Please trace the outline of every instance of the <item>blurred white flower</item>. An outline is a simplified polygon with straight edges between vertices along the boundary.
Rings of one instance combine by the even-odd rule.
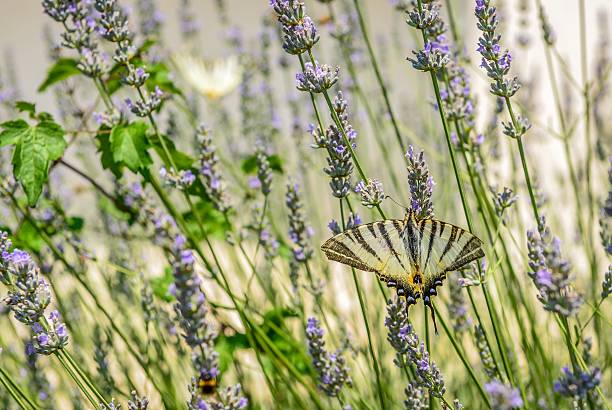
[[[172,59],[174,64],[182,77],[193,87],[200,93],[210,99],[218,99],[232,92],[239,85],[242,74],[242,68],[236,55],[225,58],[208,61],[188,52],[181,52],[175,54]]]

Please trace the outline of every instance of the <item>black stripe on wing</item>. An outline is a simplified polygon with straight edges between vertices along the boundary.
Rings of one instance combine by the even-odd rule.
[[[342,263],[364,271],[368,271],[375,272],[374,268],[366,264],[351,250],[345,245],[334,238],[329,238],[321,247],[322,251],[324,252],[328,259]]]

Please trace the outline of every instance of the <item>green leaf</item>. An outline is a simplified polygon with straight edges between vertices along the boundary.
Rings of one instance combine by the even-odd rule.
[[[43,82],[38,88],[38,92],[43,92],[49,87],[54,84],[62,81],[74,75],[78,75],[82,72],[77,68],[78,64],[77,60],[69,58],[59,58],[50,68],[47,73],[47,77]]]
[[[13,242],[14,247],[22,249],[29,250],[33,251],[37,253],[40,252],[45,243],[42,238],[39,234],[35,226],[26,219],[14,235],[13,238]]]
[[[171,294],[169,292],[170,285],[174,282],[174,278],[170,267],[167,267],[164,271],[164,275],[151,279],[150,283],[152,288],[153,294],[162,300],[167,302],[171,302],[175,300],[175,297]]]
[[[234,361],[234,356],[237,350],[250,348],[246,335],[242,333],[236,333],[236,334],[227,336],[221,333],[215,341],[215,349],[219,355],[219,368],[221,375],[228,369],[230,364]]]
[[[242,161],[241,168],[244,173],[249,174],[255,173],[257,170],[257,162],[256,155],[251,155]],[[281,174],[283,173],[282,160],[278,155],[274,154],[269,156],[268,157],[269,164],[271,169]]]
[[[22,120],[11,121],[0,124],[3,130],[0,134],[0,146],[15,145],[12,160],[15,178],[21,183],[27,196],[29,206],[35,206],[42,191],[43,186],[47,179],[50,163],[61,157],[67,145],[64,139],[64,130],[56,123],[51,120],[46,119],[41,121],[36,125],[32,126]]]
[[[133,172],[143,169],[152,164],[151,158],[147,151],[149,145],[146,134],[147,126],[143,121],[138,121],[125,125],[121,124],[114,127],[111,132],[110,137],[110,147],[114,162],[122,164],[128,167]]]
[[[162,139],[166,148],[169,152],[176,167],[181,170],[191,169],[195,159],[189,155],[177,149],[173,141],[164,135],[160,135],[161,139],[156,135],[149,135],[149,140],[152,145],[161,158],[165,158],[166,156],[162,145]],[[165,163],[166,167],[171,167],[171,163]]]
[[[84,219],[81,217],[75,216],[73,217],[69,217],[66,219],[66,223],[67,227],[70,231],[78,233],[82,231],[84,224]]]
[[[230,230],[230,227],[222,213],[215,209],[210,201],[198,201],[194,206],[194,207],[206,233],[221,239],[225,238],[225,233]],[[184,213],[183,217],[187,223],[187,227],[194,236],[201,239],[201,232],[194,213],[191,210]]]
[[[36,111],[35,105],[36,104],[25,101],[19,101],[15,102],[15,109],[19,112],[26,112],[29,114],[30,118],[34,118]]]

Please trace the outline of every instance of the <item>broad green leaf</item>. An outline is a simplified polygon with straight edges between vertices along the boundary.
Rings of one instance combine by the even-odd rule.
[[[47,179],[50,163],[60,158],[66,147],[66,143],[64,139],[64,131],[56,122],[46,119],[33,126],[22,120],[11,121],[0,124],[3,130],[0,134],[0,146],[15,145],[12,160],[15,178],[21,183],[27,196],[29,206],[35,206],[42,191],[43,186]]]
[[[44,242],[35,226],[28,221],[26,219],[23,223],[13,235],[13,245],[18,248],[33,251],[37,253],[40,252],[45,243]]]
[[[166,157],[164,148],[162,144],[162,140],[166,148],[169,152],[173,162],[179,170],[191,169],[195,160],[193,157],[177,149],[173,141],[164,135],[161,135],[161,139],[156,135],[150,135],[149,140],[162,159]],[[165,163],[166,167],[171,167],[171,163]]]
[[[147,151],[149,145],[146,134],[147,126],[143,121],[137,121],[126,125],[121,124],[114,127],[110,135],[110,146],[114,162],[123,164],[134,172],[145,168],[152,163],[151,158]]]
[[[38,88],[38,92],[43,92],[49,87],[54,84],[62,81],[74,75],[77,75],[81,73],[79,69],[77,68],[78,62],[77,60],[69,58],[59,58],[48,71],[46,79],[43,82]]]

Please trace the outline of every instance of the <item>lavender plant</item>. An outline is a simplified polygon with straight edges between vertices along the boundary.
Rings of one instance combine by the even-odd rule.
[[[4,8],[4,16],[29,28],[19,35],[10,24],[0,29],[5,38],[17,38],[0,63],[0,408],[205,409],[285,408],[350,409],[570,408],[609,409],[609,327],[611,220],[609,129],[605,116],[610,109],[609,6],[578,0],[575,17],[568,7],[552,11],[547,2],[473,0],[471,20],[456,2],[429,0],[374,2],[359,0],[329,1],[211,2],[136,0],[41,0],[38,10],[52,26],[39,29],[29,9]],[[464,228],[481,240],[486,259],[447,275],[428,313],[389,293],[372,272],[346,269],[322,258],[319,247],[327,238],[363,225],[355,258],[378,256],[385,237],[375,229],[403,219],[405,212],[404,203],[422,220],[433,218]],[[430,257],[439,259],[446,244],[434,240]],[[23,46],[42,40],[45,56]],[[399,258],[407,245],[391,240]],[[432,312],[441,334],[430,331]],[[567,49],[576,36],[580,44],[575,51]]]

